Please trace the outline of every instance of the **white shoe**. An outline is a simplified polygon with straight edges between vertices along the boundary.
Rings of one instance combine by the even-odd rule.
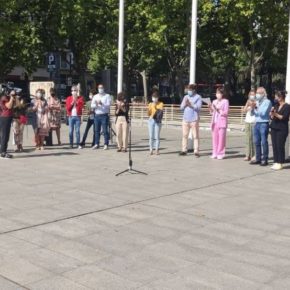
[[[283,168],[282,164],[276,163],[270,168],[273,170],[282,170]]]
[[[78,149],[82,149],[84,148],[80,145],[79,144]]]
[[[94,145],[92,148],[92,150],[94,150],[99,149],[99,145]]]
[[[104,150],[108,150],[108,145],[104,145],[103,151]]]

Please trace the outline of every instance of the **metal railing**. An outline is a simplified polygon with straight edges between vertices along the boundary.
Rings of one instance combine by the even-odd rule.
[[[182,122],[183,114],[182,110],[181,110],[179,105],[164,105],[163,126],[167,127],[172,126],[180,126]],[[235,129],[242,130],[244,127],[245,114],[242,109],[242,106],[230,106],[228,121],[229,119],[229,129]],[[145,124],[148,119],[147,109],[147,105],[141,104],[132,104],[131,106],[132,114],[132,118],[133,122],[137,122],[141,125]],[[211,117],[207,106],[203,106],[201,110],[200,117],[200,127],[210,127]],[[85,122],[88,118],[88,110],[85,108],[83,111],[83,119]],[[111,106],[111,116],[115,116],[115,106]],[[65,119],[66,114],[65,107],[63,107],[62,112],[63,119]]]

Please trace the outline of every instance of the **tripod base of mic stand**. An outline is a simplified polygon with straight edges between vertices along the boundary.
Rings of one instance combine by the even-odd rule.
[[[130,163],[129,168],[115,175],[118,176],[119,176],[125,173],[136,174],[148,175],[147,173],[133,169],[131,163],[132,165],[132,161],[130,162],[131,164]]]

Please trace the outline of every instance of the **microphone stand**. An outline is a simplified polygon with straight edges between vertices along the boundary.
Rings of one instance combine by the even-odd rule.
[[[129,130],[129,141],[128,145],[129,149],[129,155],[128,153],[129,159],[129,164],[128,169],[125,170],[116,174],[116,177],[121,175],[125,173],[136,174],[148,175],[147,173],[133,169],[132,151],[131,148],[132,150],[132,111],[129,103],[129,124],[128,122]]]

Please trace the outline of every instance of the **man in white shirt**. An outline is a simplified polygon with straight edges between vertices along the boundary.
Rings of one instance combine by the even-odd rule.
[[[104,134],[104,150],[108,150],[109,140],[109,125],[110,117],[109,117],[111,101],[111,97],[110,95],[105,93],[104,88],[104,87],[101,83],[98,87],[98,94],[96,94],[93,98],[91,105],[92,110],[94,110],[95,116],[94,122],[95,126],[95,144],[93,148],[94,150],[99,148],[100,137],[101,127]]]

